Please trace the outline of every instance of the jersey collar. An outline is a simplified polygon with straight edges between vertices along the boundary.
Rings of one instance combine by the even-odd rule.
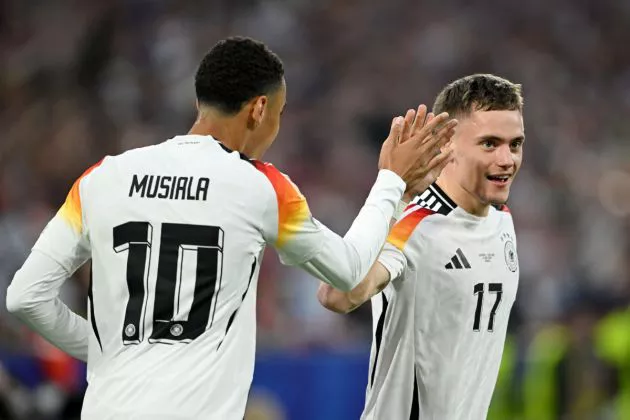
[[[455,203],[436,183],[432,183],[425,191],[414,198],[410,204],[416,204],[423,208],[426,208],[435,212],[446,215],[448,214],[458,206]]]

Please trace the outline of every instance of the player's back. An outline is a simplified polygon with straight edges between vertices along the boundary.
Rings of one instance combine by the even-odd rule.
[[[365,412],[362,418],[372,420],[390,418],[469,420],[485,419],[495,385],[503,349],[508,320],[518,285],[518,269],[513,225],[510,214],[492,208],[486,218],[472,216],[453,204],[437,186],[431,186],[428,199],[434,198],[430,205],[425,202],[410,209],[392,231],[390,242],[403,250],[410,264],[402,277],[394,281],[380,294],[373,298],[373,309],[375,336]],[[436,203],[440,203],[438,211],[434,211]]]
[[[158,145],[134,150],[106,159],[81,182],[80,195],[84,229],[91,245],[92,275],[89,297],[92,334],[89,348],[88,375],[89,384],[84,407],[85,418],[166,419],[189,418],[222,419],[240,418],[252,378],[255,346],[255,296],[260,258],[264,249],[263,223],[276,194],[268,179],[254,166],[258,164],[243,158],[210,137],[179,136]]]

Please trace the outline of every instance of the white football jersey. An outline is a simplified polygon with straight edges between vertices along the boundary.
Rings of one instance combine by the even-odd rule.
[[[91,257],[92,277],[89,292],[88,385],[83,408],[83,419],[194,419],[221,420],[242,419],[253,374],[256,330],[255,307],[257,280],[265,244],[273,244],[285,264],[298,265],[327,279],[347,270],[356,285],[374,262],[387,235],[389,221],[406,185],[395,174],[383,170],[356,222],[357,226],[341,239],[311,217],[305,198],[290,180],[271,165],[250,159],[231,151],[210,136],[178,136],[158,145],[133,150],[105,159],[87,171],[74,184],[63,206],[41,235],[33,250],[59,263],[70,274]],[[27,294],[30,286],[25,274],[37,271],[26,262],[24,269],[15,276],[12,295]],[[49,328],[49,337],[57,330]]]
[[[381,258],[391,264],[397,260],[388,258],[388,254],[403,251],[408,265],[401,276],[393,281],[379,294],[372,298],[374,330],[369,381],[366,396],[366,404],[362,420],[398,419],[427,420],[480,420],[486,417],[499,370],[510,312],[517,292],[519,275],[514,227],[511,215],[505,205],[500,211],[492,206],[487,217],[477,217],[456,206],[437,185],[433,185],[408,208],[392,230]]]

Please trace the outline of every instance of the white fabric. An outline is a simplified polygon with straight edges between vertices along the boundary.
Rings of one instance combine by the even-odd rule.
[[[76,182],[62,208],[41,235],[31,255],[14,280],[7,297],[8,307],[57,346],[84,360],[87,349],[89,387],[84,400],[83,419],[242,419],[253,373],[256,331],[255,304],[260,260],[266,244],[275,246],[284,263],[300,265],[336,287],[348,291],[361,281],[376,259],[389,231],[389,222],[406,186],[393,172],[381,171],[363,209],[343,240],[312,218],[305,200],[295,185],[271,165],[245,160],[210,137],[179,136],[158,145],[134,150],[106,159]],[[62,282],[89,258],[93,259],[89,324],[73,314],[55,297]]]
[[[87,362],[89,326],[87,320],[72,312],[58,297],[59,290],[69,275],[65,268],[48,256],[39,251],[35,250],[30,255],[20,270],[16,273],[7,293],[7,309],[33,328],[37,329],[42,336],[72,356]]]
[[[446,215],[436,213],[423,217],[402,249],[409,263],[401,278],[390,283],[384,291],[372,298],[374,331],[376,337],[381,322],[380,347],[375,341],[372,346],[370,380],[374,376],[373,384],[368,383],[363,420],[410,419],[416,381],[418,417],[413,420],[480,420],[486,417],[499,370],[510,312],[516,296],[519,279],[515,234],[511,214],[491,209],[487,218],[477,218],[458,208]],[[478,332],[473,330],[478,302],[481,302]],[[378,260],[400,268],[400,264],[385,255]],[[457,252],[459,248],[471,268],[466,268]],[[457,268],[452,260],[456,255],[461,268]],[[492,331],[488,330],[493,317]]]

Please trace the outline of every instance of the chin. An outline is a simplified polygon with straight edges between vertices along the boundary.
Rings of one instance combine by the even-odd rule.
[[[506,192],[494,192],[486,195],[486,202],[490,204],[497,205],[502,205],[507,203],[509,196],[509,191],[504,191]]]
[[[494,205],[503,205],[507,203],[508,199],[508,195],[506,194],[503,194],[499,195],[495,195],[489,198],[488,202]]]

